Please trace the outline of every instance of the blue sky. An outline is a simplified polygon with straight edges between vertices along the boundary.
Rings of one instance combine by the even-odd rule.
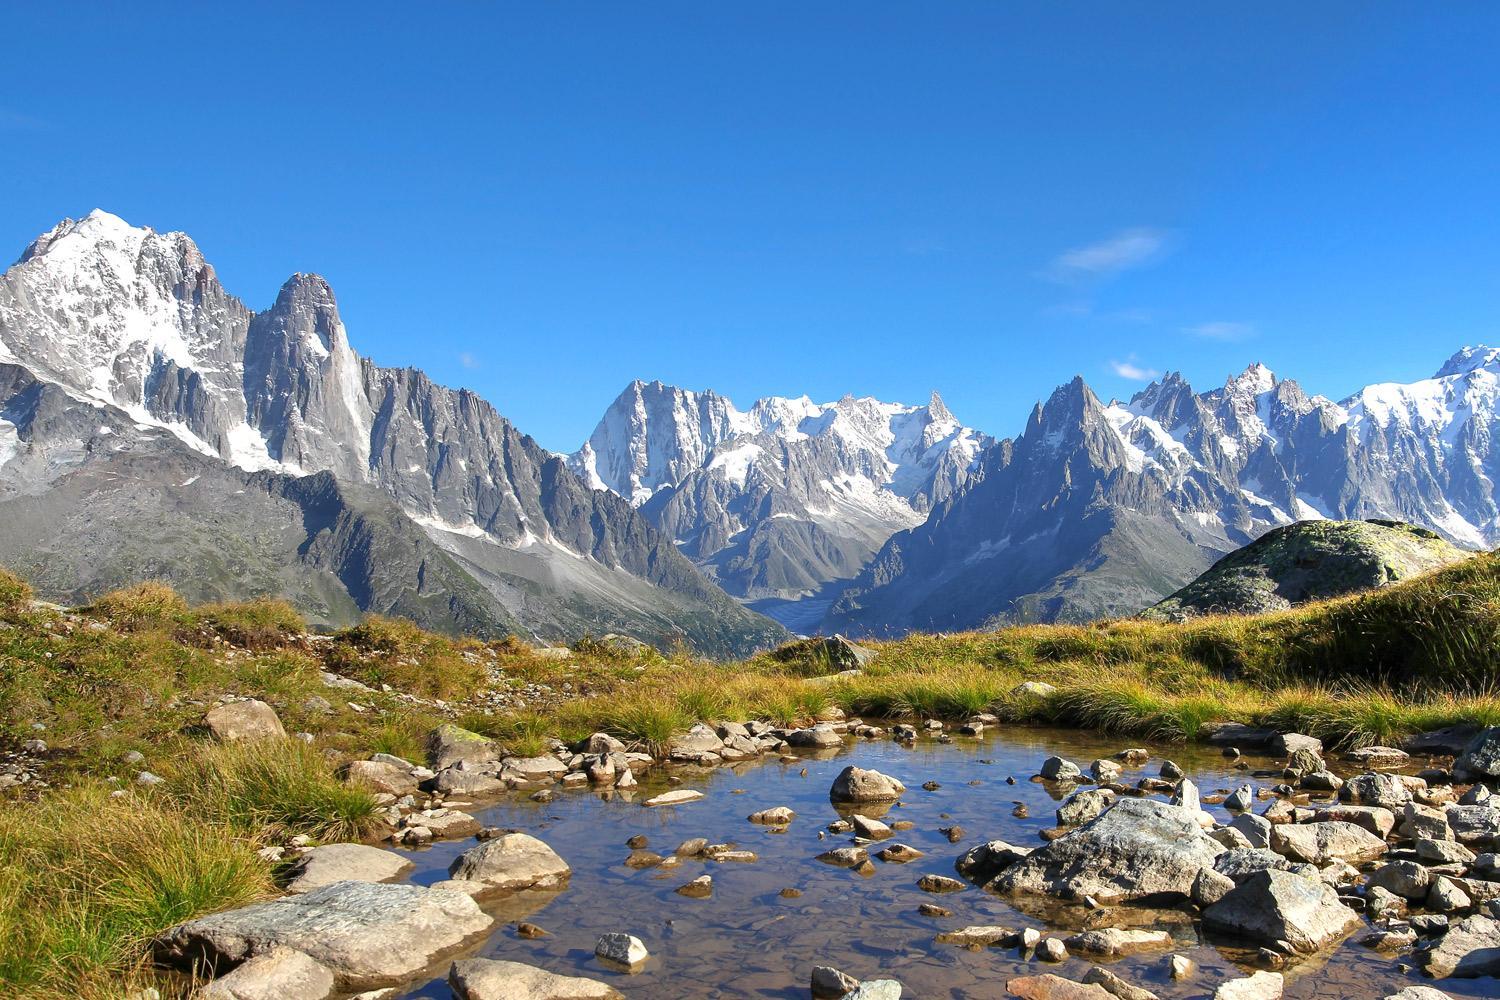
[[[1459,345],[1500,338],[1500,73],[1494,72],[1500,4],[1354,3],[1216,5],[1156,3],[558,4],[152,5],[13,4],[0,46],[0,234],[11,258],[60,218],[101,206],[137,224],[192,233],[231,291],[262,309],[292,271],[319,271],[332,281],[355,347],[381,364],[421,366],[443,382],[473,387],[549,448],[575,448],[629,378],[654,378],[750,400],[769,393],[835,398],[847,392],[920,402],[936,387],[963,420],[1001,436],[1018,432],[1032,403],[1078,372],[1103,396],[1128,396],[1151,372],[1176,369],[1204,389],[1255,359],[1335,398],[1371,381],[1426,377]]]

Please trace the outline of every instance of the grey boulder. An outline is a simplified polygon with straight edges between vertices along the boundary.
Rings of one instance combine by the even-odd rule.
[[[1152,900],[1186,900],[1201,870],[1210,869],[1224,848],[1204,832],[1190,811],[1155,800],[1125,798],[1088,824],[1035,850],[999,873],[988,888],[1003,895],[1035,894],[1071,901],[1091,897],[1104,904]]]
[[[1253,874],[1218,902],[1204,910],[1202,919],[1204,928],[1268,944],[1286,941],[1297,953],[1312,954],[1340,939],[1361,923],[1359,915],[1341,903],[1333,889],[1325,884],[1282,871],[1268,870]]]
[[[405,857],[393,852],[361,844],[340,843],[311,848],[298,862],[286,887],[288,893],[299,894],[339,882],[350,881],[382,883],[393,880],[413,866]]]
[[[830,797],[833,801],[848,802],[876,802],[897,800],[907,789],[898,779],[874,770],[848,766],[836,777],[830,790]]]
[[[459,947],[491,927],[493,920],[467,895],[442,889],[379,883],[341,882],[305,893],[194,919],[163,932],[153,943],[156,960],[178,967],[234,966],[281,946],[301,952],[330,970],[342,987],[365,989],[401,983],[420,973],[436,958]]]
[[[499,836],[465,852],[453,861],[449,869],[450,878],[456,881],[481,883],[488,889],[508,891],[536,888],[552,888],[565,882],[572,873],[567,863],[544,842],[527,834],[512,833]]]
[[[1454,775],[1457,780],[1465,782],[1492,781],[1500,778],[1500,727],[1492,727],[1479,732],[1471,739],[1455,762]]]

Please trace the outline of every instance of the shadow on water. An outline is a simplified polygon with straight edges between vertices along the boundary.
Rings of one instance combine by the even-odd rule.
[[[910,748],[888,741],[848,743],[844,752],[783,763],[774,758],[711,770],[678,769],[686,787],[702,789],[707,798],[678,807],[642,808],[640,801],[667,786],[654,772],[633,795],[559,791],[551,803],[534,803],[522,793],[478,812],[484,824],[532,833],[552,846],[574,869],[569,885],[560,892],[524,893],[485,904],[499,921],[493,934],[469,954],[524,962],[558,973],[605,980],[630,997],[669,1000],[729,998],[805,999],[811,967],[830,964],[860,978],[887,977],[902,981],[907,999],[1003,997],[1007,978],[1045,972],[1081,979],[1092,963],[1075,957],[1055,965],[1029,959],[1013,948],[966,949],[933,943],[934,934],[977,923],[1060,931],[1099,919],[1077,908],[1021,910],[975,887],[936,897],[916,887],[922,874],[955,875],[953,863],[964,851],[990,838],[1033,847],[1055,822],[1058,789],[1029,780],[1046,756],[1059,753],[1083,766],[1132,744],[1071,731],[1012,728],[977,739],[962,737],[947,745],[925,738]],[[827,824],[858,809],[834,808],[827,795],[834,776],[850,762],[893,774],[909,787],[902,803],[865,811],[889,823],[912,822],[890,839],[926,853],[908,864],[880,863],[871,877],[814,861],[818,853],[850,843],[847,835],[820,834]],[[1205,997],[1221,982],[1250,970],[1234,963],[1254,956],[1225,942],[1206,942],[1191,917],[1180,911],[1113,910],[1117,925],[1152,926],[1171,931],[1174,951],[1193,957],[1201,971],[1183,984],[1168,978],[1166,951],[1107,962],[1117,974],[1166,998]],[[1359,931],[1336,950],[1287,970],[1287,998],[1382,997],[1423,978],[1356,944]],[[1153,760],[1124,770],[1125,783],[1157,774],[1163,755],[1181,763],[1205,795],[1272,781],[1251,779],[1214,749],[1153,746]],[[686,859],[667,869],[627,868],[627,840],[638,834],[663,856],[690,837],[735,844],[759,855],[754,864]],[[653,958],[633,976],[606,970],[592,956],[597,936],[612,931],[631,932],[645,943]],[[410,880],[426,885],[443,879],[452,860],[475,843],[470,839],[408,853],[417,866]],[[787,805],[798,814],[785,833],[746,822],[750,812]],[[1495,981],[1443,981],[1441,987],[1455,997],[1495,996]],[[411,999],[448,1000],[452,995],[440,976],[404,994]],[[704,873],[714,878],[711,898],[687,898],[673,890]],[[548,935],[530,940],[517,936],[515,922],[538,923]],[[951,917],[931,918],[917,913],[924,901],[952,910]],[[955,824],[967,834],[956,844],[939,830]],[[785,887],[801,890],[793,899],[779,895]],[[1207,806],[1223,821],[1229,818],[1220,806]]]

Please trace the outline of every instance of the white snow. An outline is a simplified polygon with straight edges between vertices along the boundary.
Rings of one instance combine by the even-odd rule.
[[[19,448],[19,440],[16,426],[10,422],[0,419],[0,466],[3,466],[18,454]]]
[[[746,443],[715,454],[706,469],[721,471],[727,481],[742,488],[746,485],[750,468],[763,452],[763,448],[751,443]]]

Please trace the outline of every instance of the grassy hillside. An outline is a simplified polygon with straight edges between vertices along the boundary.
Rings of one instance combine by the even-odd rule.
[[[378,826],[374,798],[334,777],[340,762],[379,751],[420,758],[420,738],[440,721],[457,721],[527,756],[541,751],[548,736],[573,741],[601,728],[651,749],[698,720],[764,718],[791,725],[834,705],[867,716],[960,716],[989,710],[1010,721],[1073,724],[1139,737],[1193,741],[1204,722],[1232,719],[1312,733],[1337,746],[1394,742],[1406,734],[1460,722],[1500,724],[1494,651],[1500,647],[1500,556],[1483,556],[1373,592],[1264,615],[1203,617],[1179,624],[1131,619],[1081,626],[1032,626],[940,636],[922,634],[877,646],[877,658],[857,676],[839,677],[814,644],[738,663],[716,663],[583,641],[565,661],[543,657],[518,643],[453,640],[379,617],[328,638],[307,636],[295,611],[275,601],[189,607],[167,587],[149,583],[108,595],[85,609],[34,604],[24,582],[0,571],[0,750],[39,777],[0,791],[0,983],[12,997],[116,997],[153,978],[142,957],[150,935],[191,916],[271,893],[274,871],[255,851],[300,834],[319,840],[360,838]],[[203,715],[225,695],[254,695],[274,705],[290,733],[312,734],[268,747],[213,743],[202,730]],[[1015,691],[1025,679],[1051,683],[1058,690],[1041,698]],[[369,692],[329,686],[325,670],[371,686]],[[141,784],[141,770],[165,780]]]

